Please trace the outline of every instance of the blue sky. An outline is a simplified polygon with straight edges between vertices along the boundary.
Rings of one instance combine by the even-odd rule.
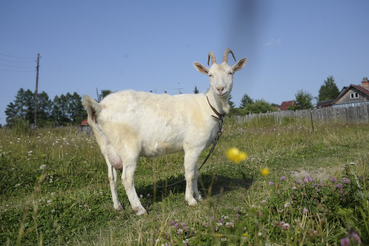
[[[129,89],[175,94],[193,92],[195,85],[203,93],[209,86],[208,78],[194,69],[192,63],[196,61],[206,64],[208,51],[212,50],[220,61],[225,48],[230,47],[238,60],[245,56],[249,59],[244,69],[235,74],[232,96],[237,106],[245,92],[253,99],[261,99],[278,104],[286,100],[293,100],[297,91],[302,89],[317,97],[320,86],[328,76],[333,76],[339,89],[348,84],[360,84],[363,77],[369,77],[369,0],[268,0],[246,1],[242,0],[184,1],[175,0],[135,1],[50,0],[38,1],[1,0],[0,8],[0,124],[5,124],[5,106],[14,101],[17,91],[21,88],[35,90],[35,72],[37,53],[41,54],[40,65],[39,91],[45,91],[52,100],[57,95],[76,92],[81,95],[86,94],[96,97],[96,88],[115,91]]]

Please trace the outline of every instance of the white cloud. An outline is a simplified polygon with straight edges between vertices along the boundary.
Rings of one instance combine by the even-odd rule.
[[[270,41],[266,44],[264,45],[266,46],[277,45],[281,45],[281,39],[270,39]]]

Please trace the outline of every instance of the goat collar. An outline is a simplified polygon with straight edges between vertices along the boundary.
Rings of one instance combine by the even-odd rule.
[[[208,98],[208,96],[206,96],[207,100],[208,103],[213,112],[217,115],[215,116],[213,115],[211,116],[220,120],[222,120],[224,118],[225,114],[220,114],[211,104]]]

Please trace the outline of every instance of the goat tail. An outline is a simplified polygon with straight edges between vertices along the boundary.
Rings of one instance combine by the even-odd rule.
[[[101,110],[101,107],[99,103],[92,98],[86,95],[84,95],[82,104],[84,107],[88,115],[88,123],[91,127],[95,128],[96,120],[97,115],[98,115]]]

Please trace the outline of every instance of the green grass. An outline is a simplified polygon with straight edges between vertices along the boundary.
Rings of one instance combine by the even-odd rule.
[[[339,245],[342,239],[347,238],[354,244],[357,232],[364,244],[369,244],[368,158],[369,124],[343,125],[314,124],[314,133],[309,122],[283,119],[281,126],[266,118],[240,124],[228,117],[225,122],[223,135],[212,155],[201,171],[200,185],[202,195],[205,199],[194,208],[188,206],[184,199],[185,182],[162,190],[154,188],[184,179],[183,154],[179,153],[155,159],[140,158],[135,177],[135,186],[142,203],[148,212],[147,216],[137,217],[132,210],[122,185],[118,183],[118,194],[124,210],[120,212],[114,212],[108,181],[106,165],[93,136],[81,135],[76,128],[50,129],[41,129],[34,132],[26,128],[0,129],[0,245],[156,245],[251,245],[275,244],[280,245],[307,245],[312,244]],[[224,152],[231,147],[237,147],[248,154],[248,159],[236,165],[226,158]],[[270,169],[270,176],[261,176],[260,170],[266,167]],[[205,150],[200,157],[201,163],[207,154]],[[304,181],[306,175],[311,176]]]

